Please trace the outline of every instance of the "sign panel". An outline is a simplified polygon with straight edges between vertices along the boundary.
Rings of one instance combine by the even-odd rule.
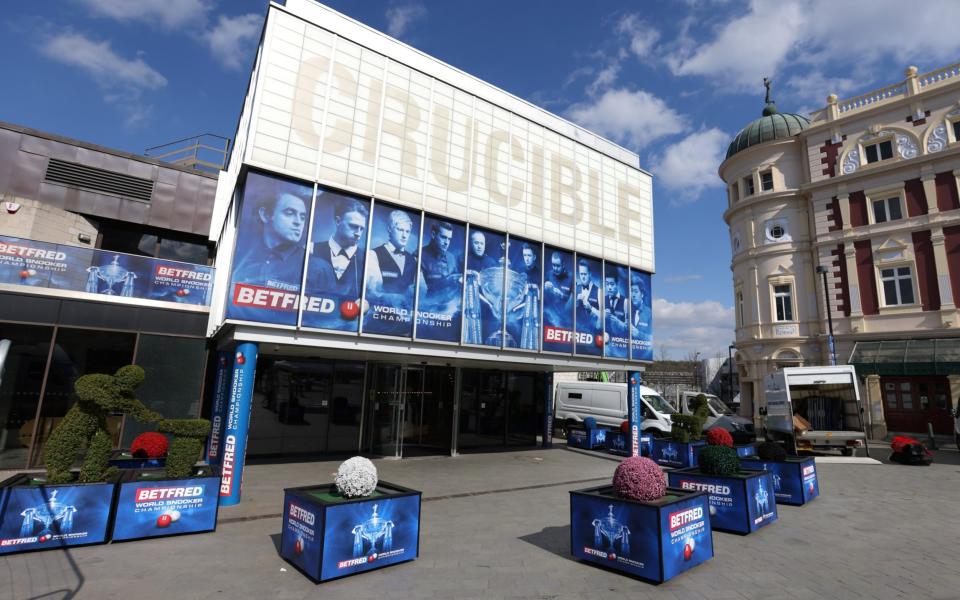
[[[470,227],[467,249],[467,269],[465,278],[463,343],[468,344],[500,347],[503,334],[504,294],[504,252],[506,244],[505,235],[480,228]]]
[[[134,298],[203,306],[209,305],[214,271],[212,267],[107,251],[0,236],[0,283],[11,284],[58,290],[83,292],[110,297]]]
[[[627,359],[629,351],[629,340],[630,336],[629,323],[630,306],[627,289],[629,281],[627,267],[606,262],[604,274],[604,320],[605,356],[610,358]]]
[[[536,351],[540,349],[541,296],[542,274],[542,244],[511,236],[509,241],[506,280],[504,291],[506,298],[506,318],[505,347]]]
[[[301,325],[305,327],[354,332],[358,331],[361,308],[361,284],[364,280],[367,234],[370,201],[324,189],[318,189],[314,210],[311,233],[312,245],[308,259]]]
[[[284,524],[281,539],[281,555],[316,580],[320,580],[320,566],[323,526],[323,511],[315,504],[306,502],[294,495],[288,492],[285,497],[283,520]]]
[[[574,260],[573,253],[546,246],[546,254],[550,259],[544,276],[543,295],[543,349],[547,351],[567,353],[572,352],[573,338],[573,292],[575,288],[574,275]]]
[[[101,543],[106,541],[112,501],[115,488],[114,483],[76,485],[7,487],[0,490],[0,519],[0,555],[28,550],[51,549],[68,546]]]
[[[218,505],[219,476],[186,479],[145,481],[130,481],[120,484],[112,539],[117,541],[209,531],[215,530]]]
[[[282,325],[296,325],[311,201],[314,186],[250,171],[247,177],[241,205],[226,317]]]
[[[416,338],[426,340],[452,342],[459,342],[462,327],[463,275],[466,229],[464,225],[429,216],[424,218],[424,232],[420,260],[422,284],[418,291]]]
[[[370,249],[367,254],[367,268],[365,276],[365,297],[363,311],[363,332],[400,337],[411,337],[413,332],[414,301],[418,280],[422,277],[418,267],[417,250],[419,246],[421,220],[419,212],[403,210],[386,204],[377,204],[374,209],[371,231]]]
[[[576,353],[597,356],[602,355],[603,345],[603,291],[601,287],[603,268],[601,261],[583,256],[577,255],[577,266],[575,307],[576,343]]]
[[[631,340],[631,360],[653,361],[653,336],[652,323],[653,319],[651,283],[651,277],[649,273],[630,268],[630,318]]]
[[[223,447],[219,464],[221,465],[220,504],[226,506],[234,505],[240,502],[242,480],[250,418],[258,347],[256,343],[246,342],[238,345],[234,356],[232,373],[224,427]]]

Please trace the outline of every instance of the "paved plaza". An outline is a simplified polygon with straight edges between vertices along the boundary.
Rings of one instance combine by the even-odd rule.
[[[715,558],[659,587],[573,560],[569,553],[569,490],[596,485],[610,479],[617,462],[606,457],[560,448],[421,459],[375,461],[383,479],[423,491],[420,559],[408,563],[316,586],[278,556],[282,488],[331,481],[338,462],[248,466],[241,505],[220,510],[220,524],[216,533],[17,555],[0,559],[0,600],[89,598],[125,600],[243,598],[286,599],[476,598],[545,599],[573,598],[758,599],[869,598],[960,599],[960,562],[955,546],[960,536],[960,455],[954,447],[938,451],[935,463],[929,467],[818,461],[822,496],[804,507],[779,506],[779,521],[747,537],[714,532]],[[886,453],[877,448],[873,455],[885,461]]]

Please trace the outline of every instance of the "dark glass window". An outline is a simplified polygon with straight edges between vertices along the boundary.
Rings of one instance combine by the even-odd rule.
[[[893,154],[892,149],[892,140],[887,140],[881,142],[869,145],[865,147],[865,151],[867,163],[872,163],[892,158]]]
[[[960,141],[960,120],[952,122],[952,125],[954,133],[954,137],[956,141]]]
[[[47,327],[7,324],[0,324],[0,469],[20,469],[26,467],[28,453],[30,448],[46,362],[53,328]]]
[[[761,180],[761,189],[764,191],[772,191],[774,187],[773,182],[772,171],[767,171],[760,174]]]
[[[98,247],[104,250],[185,262],[196,264],[209,264],[212,255],[206,239],[202,236],[152,228],[111,220],[102,220],[98,229],[100,239]]]
[[[885,202],[882,200],[878,200],[873,202],[874,213],[874,217],[875,223],[882,223],[887,221]]]

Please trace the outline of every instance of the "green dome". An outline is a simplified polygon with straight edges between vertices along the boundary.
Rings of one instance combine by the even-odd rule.
[[[810,121],[804,116],[788,113],[779,113],[774,102],[768,102],[763,111],[763,116],[744,127],[734,138],[727,150],[726,156],[727,160],[736,153],[752,146],[771,141],[790,138],[809,127]]]

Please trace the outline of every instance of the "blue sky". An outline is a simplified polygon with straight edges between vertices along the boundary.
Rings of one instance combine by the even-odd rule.
[[[639,153],[642,167],[654,174],[657,273],[654,279],[656,356],[723,355],[734,334],[728,233],[721,216],[727,201],[716,171],[731,138],[763,109],[763,76],[774,78],[773,95],[781,111],[804,113],[823,105],[828,93],[849,97],[902,79],[904,67],[914,64],[923,72],[960,60],[953,25],[960,22],[960,1],[929,1],[914,9],[892,0],[807,1],[665,0],[659,2],[493,1],[330,0],[327,5],[463,70],[604,135]],[[265,0],[53,0],[6,4],[0,39],[0,72],[5,73],[0,112],[3,120],[136,153],[149,147],[207,131],[232,138],[266,6]]]

